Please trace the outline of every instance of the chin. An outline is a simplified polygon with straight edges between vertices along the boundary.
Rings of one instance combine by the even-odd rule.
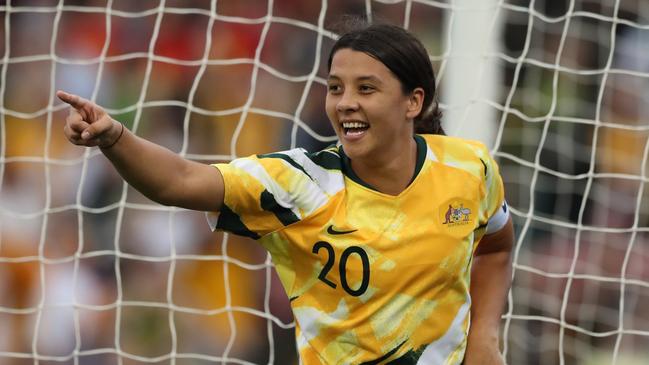
[[[351,160],[358,159],[370,158],[372,154],[369,146],[365,143],[350,143],[343,140],[342,145],[345,153]]]

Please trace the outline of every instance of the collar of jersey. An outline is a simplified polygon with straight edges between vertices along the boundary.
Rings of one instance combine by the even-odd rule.
[[[409,186],[416,179],[424,164],[427,153],[427,144],[423,137],[415,134],[414,137],[417,147],[417,151],[415,171],[408,185]],[[351,167],[351,159],[344,153],[343,146],[339,144],[339,151],[342,161],[342,172],[353,181],[365,187],[378,192],[378,190],[358,177]]]

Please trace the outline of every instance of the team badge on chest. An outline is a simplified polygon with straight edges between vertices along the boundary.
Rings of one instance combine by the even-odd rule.
[[[475,213],[469,201],[462,199],[454,199],[439,207],[440,222],[448,228],[461,226],[472,225],[474,222]]]

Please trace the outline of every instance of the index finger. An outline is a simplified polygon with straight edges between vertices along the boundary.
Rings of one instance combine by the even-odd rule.
[[[75,109],[80,110],[84,108],[88,104],[88,100],[85,99],[77,95],[71,94],[60,90],[56,92],[57,97],[64,102],[70,105]]]

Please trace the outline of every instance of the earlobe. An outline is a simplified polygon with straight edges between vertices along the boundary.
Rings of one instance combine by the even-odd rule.
[[[411,93],[409,97],[408,103],[407,118],[414,118],[421,113],[424,97],[424,90],[419,87],[414,89]]]

